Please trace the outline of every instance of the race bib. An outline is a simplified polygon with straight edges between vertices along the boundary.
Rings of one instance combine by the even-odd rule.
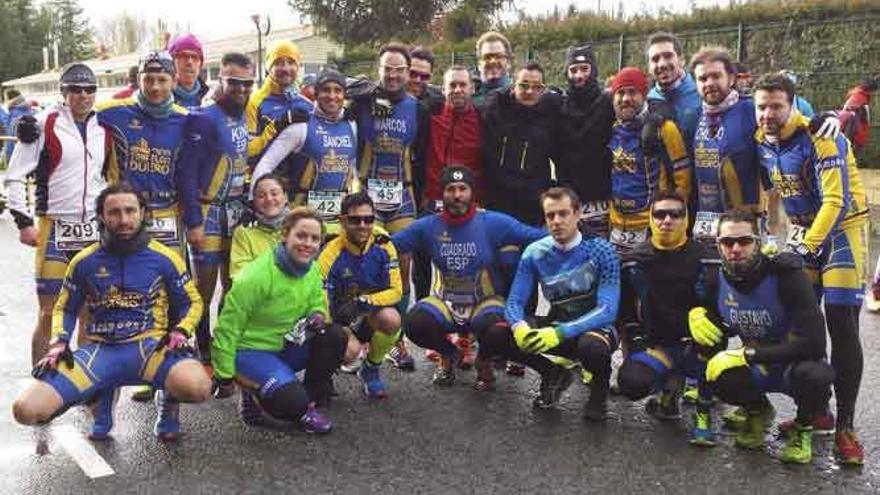
[[[245,181],[245,177],[242,173],[241,175],[236,175],[231,178],[230,183],[229,191],[226,197],[234,197],[243,196],[245,193],[244,187]]]
[[[699,211],[696,215],[695,221],[692,232],[694,239],[701,241],[709,241],[714,242],[717,236],[718,228],[720,217],[719,213],[704,211]]]
[[[170,217],[152,218],[148,223],[146,229],[148,233],[150,233],[153,238],[163,243],[174,243],[179,242],[179,237],[176,217]]]
[[[787,235],[786,244],[787,246],[795,247],[804,243],[807,228],[799,225],[791,224],[790,223]]]
[[[612,228],[609,239],[610,243],[616,246],[627,249],[631,249],[647,240],[648,234],[648,229],[626,230],[622,230],[618,228]]]
[[[607,219],[609,212],[609,201],[592,201],[585,204],[582,209],[582,219],[590,221],[593,220],[598,220]]]
[[[55,243],[58,250],[63,251],[77,251],[99,240],[99,235],[96,223],[92,222],[81,223],[77,222],[67,222],[60,220],[56,220],[54,225],[55,233]]]
[[[308,193],[308,207],[318,213],[321,218],[336,218],[341,212],[341,205],[343,197],[343,193],[338,191],[314,191],[310,190]]]
[[[403,192],[403,182],[389,181],[378,179],[368,179],[367,184],[368,195],[373,201],[378,210],[395,210],[399,208],[402,202]]]

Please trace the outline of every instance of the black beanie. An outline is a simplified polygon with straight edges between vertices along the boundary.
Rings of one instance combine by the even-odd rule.
[[[565,68],[566,72],[570,66],[576,63],[588,63],[591,67],[591,78],[596,78],[596,71],[595,56],[591,45],[590,44],[577,47],[569,47],[569,48],[566,54]]]
[[[450,165],[443,170],[441,177],[441,183],[443,188],[452,183],[457,182],[465,182],[472,190],[474,187],[474,183],[475,181],[473,173],[470,169],[462,165]]]

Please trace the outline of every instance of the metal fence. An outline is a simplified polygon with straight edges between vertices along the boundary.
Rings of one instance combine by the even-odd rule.
[[[817,111],[840,108],[847,92],[865,76],[880,74],[880,15],[870,14],[853,18],[735,25],[721,28],[676,33],[686,55],[694,54],[701,46],[712,44],[727,47],[738,60],[745,62],[755,75],[786,69],[798,75],[798,91]],[[623,66],[646,67],[645,44],[648,34],[636,35],[621,35],[615,38],[590,41],[596,54],[599,76],[604,78],[612,75]],[[549,84],[565,86],[564,49],[539,49],[528,46],[514,46],[517,62],[535,60],[543,65]],[[436,52],[437,61],[434,79],[438,83],[444,70],[453,63],[476,67],[475,52]],[[861,166],[880,168],[880,117],[873,120],[872,139],[861,157]],[[375,74],[375,61],[346,62],[342,61],[342,68],[348,75]]]

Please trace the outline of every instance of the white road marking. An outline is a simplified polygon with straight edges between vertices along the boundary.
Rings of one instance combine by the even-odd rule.
[[[57,442],[73,459],[83,471],[87,477],[93,479],[112,475],[116,473],[89,442],[82,433],[78,431],[71,425],[63,425],[53,429]]]

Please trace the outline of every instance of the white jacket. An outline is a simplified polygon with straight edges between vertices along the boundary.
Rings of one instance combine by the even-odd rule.
[[[37,216],[48,216],[52,218],[72,222],[87,222],[95,217],[95,199],[106,186],[106,163],[112,153],[112,140],[108,131],[100,125],[93,112],[86,120],[85,143],[68,107],[63,105],[47,110],[36,116],[41,130],[38,140],[30,144],[18,143],[12,155],[4,181],[8,192],[8,205],[21,229],[34,221],[28,212],[27,203],[27,176],[34,172],[36,184],[36,201],[34,210]]]

